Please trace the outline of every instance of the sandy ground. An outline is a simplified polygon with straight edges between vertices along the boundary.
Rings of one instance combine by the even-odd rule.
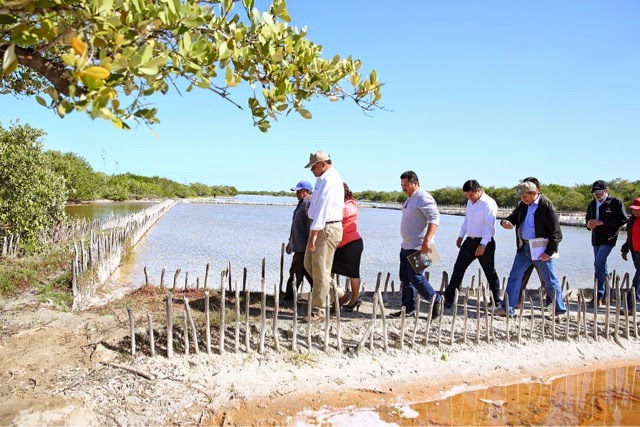
[[[362,408],[386,404],[414,402],[443,397],[466,389],[526,381],[547,381],[556,376],[601,368],[640,364],[640,340],[632,336],[606,340],[602,336],[596,343],[591,337],[575,339],[575,317],[571,322],[569,342],[564,340],[564,322],[557,325],[556,341],[552,341],[548,315],[545,342],[541,341],[540,313],[535,317],[533,338],[529,337],[529,317],[523,317],[521,345],[516,343],[517,321],[510,321],[512,343],[505,341],[505,319],[494,319],[495,341],[485,342],[485,324],[482,318],[479,343],[475,345],[476,319],[469,319],[467,342],[463,343],[463,320],[458,316],[454,329],[455,343],[450,345],[451,311],[444,314],[440,328],[442,333],[439,347],[437,339],[438,322],[431,323],[429,345],[422,345],[426,323],[426,313],[419,319],[416,345],[411,347],[413,320],[409,321],[403,350],[399,349],[399,320],[388,322],[388,349],[385,353],[380,322],[376,328],[374,348],[354,351],[370,321],[371,302],[364,302],[362,312],[345,315],[341,329],[345,352],[339,353],[336,348],[337,337],[333,318],[328,351],[324,352],[324,324],[312,325],[313,349],[307,350],[307,326],[300,323],[298,333],[299,353],[291,350],[291,310],[281,310],[278,328],[279,352],[275,351],[271,318],[267,322],[264,354],[257,354],[260,337],[259,316],[252,316],[252,352],[245,352],[243,327],[241,332],[239,353],[234,352],[234,323],[228,324],[225,354],[218,354],[218,331],[213,331],[212,354],[206,354],[204,337],[200,334],[200,354],[184,355],[184,348],[177,344],[173,358],[167,359],[163,340],[164,318],[154,317],[158,355],[150,358],[146,327],[146,313],[143,306],[136,306],[138,353],[132,358],[126,307],[115,304],[101,310],[81,313],[64,313],[38,303],[33,295],[26,295],[17,300],[0,300],[0,425],[138,425],[142,424],[273,425],[305,423],[301,411],[352,406]],[[397,297],[385,297],[387,308],[398,309]],[[175,343],[182,339],[182,322],[175,324]],[[176,298],[174,313],[181,314],[180,301]],[[197,299],[192,305],[199,318]]]

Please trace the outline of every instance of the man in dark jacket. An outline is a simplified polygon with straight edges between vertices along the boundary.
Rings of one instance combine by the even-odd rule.
[[[553,257],[557,257],[558,248],[562,235],[556,210],[551,201],[541,194],[535,183],[528,181],[518,184],[516,196],[521,201],[509,216],[501,221],[500,225],[506,229],[516,228],[516,240],[517,250],[509,277],[506,290],[509,300],[509,306],[506,305],[506,297],[494,315],[509,316],[514,315],[514,308],[518,301],[524,272],[534,263],[544,280],[546,288],[550,295],[555,295],[556,315],[566,314],[566,307],[563,301],[561,287],[554,272]],[[532,252],[536,253],[538,250],[542,253],[532,256]]]
[[[619,229],[627,222],[627,216],[623,202],[618,198],[608,195],[608,187],[606,181],[598,180],[593,183],[591,191],[594,197],[588,206],[585,219],[587,228],[592,232],[591,242],[593,247],[594,257],[595,277],[597,280],[597,300],[595,295],[591,303],[592,306],[602,303],[605,292],[605,281],[608,273],[607,262],[608,257],[616,243]]]
[[[628,253],[631,252],[632,259],[636,271],[631,284],[637,300],[640,295],[638,293],[640,286],[640,221],[638,221],[638,217],[640,217],[640,198],[636,198],[629,207],[630,207],[632,215],[629,217],[626,228],[627,234],[626,242],[622,245],[621,252],[622,258],[626,261],[628,258]],[[627,306],[633,310],[633,296],[629,293],[627,296]]]

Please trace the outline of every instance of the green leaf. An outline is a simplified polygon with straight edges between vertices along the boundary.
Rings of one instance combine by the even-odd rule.
[[[182,37],[182,43],[185,54],[188,54],[191,48],[192,42],[191,38],[188,32],[185,32]]]
[[[9,15],[0,15],[0,25],[7,25],[14,24],[16,21],[17,23],[17,18],[13,16]]]
[[[37,43],[39,38],[35,32],[34,34],[34,29],[31,25],[27,24],[21,24],[15,27],[14,27],[11,33],[11,40],[16,43],[20,45],[31,45]]]
[[[228,43],[224,42],[220,44],[219,49],[219,59],[222,60],[229,58],[232,55],[233,51],[231,51],[227,46],[227,44]]]
[[[297,111],[303,118],[307,119],[311,119],[312,117],[311,113],[308,110],[304,109],[298,109]]]
[[[254,8],[254,0],[243,0],[243,4],[246,9],[250,11]]]
[[[36,96],[36,100],[38,103],[39,104],[45,107],[47,106],[47,103],[45,99],[39,96]]]
[[[8,75],[17,69],[18,64],[17,57],[15,53],[15,45],[13,42],[5,51],[3,57],[3,73]]]

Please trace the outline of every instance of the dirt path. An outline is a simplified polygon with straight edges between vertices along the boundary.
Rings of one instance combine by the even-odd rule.
[[[144,348],[135,359],[127,354],[129,343],[127,314],[123,305],[113,305],[105,309],[80,314],[59,312],[48,306],[37,303],[33,294],[14,301],[0,301],[0,425],[111,425],[172,424],[239,425],[292,424],[301,410],[350,406],[367,407],[398,402],[411,402],[440,397],[463,389],[532,380],[545,381],[555,376],[606,367],[640,364],[640,340],[634,338],[594,342],[590,339],[539,342],[525,340],[519,345],[498,340],[491,344],[442,344],[403,349],[390,348],[386,354],[379,344],[373,351],[337,353],[334,347],[335,335],[330,335],[331,347],[327,354],[316,339],[313,352],[291,352],[290,322],[280,322],[280,353],[273,352],[273,341],[268,340],[265,354],[233,352],[228,340],[227,353],[207,355],[202,347],[200,354],[185,356],[178,347],[174,358],[148,357]],[[359,313],[345,319],[344,339],[347,346],[354,346],[366,325],[367,313]],[[144,337],[145,316],[139,305],[133,305],[139,310],[138,333]],[[445,315],[442,330],[450,329],[451,315]],[[150,375],[150,381],[122,366]],[[259,332],[253,327],[253,344],[257,343]],[[163,320],[158,318],[155,330],[161,331]],[[504,320],[496,320],[498,328],[504,328]]]

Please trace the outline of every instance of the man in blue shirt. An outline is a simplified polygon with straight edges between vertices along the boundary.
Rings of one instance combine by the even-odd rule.
[[[566,314],[566,307],[563,301],[561,287],[554,272],[553,257],[557,252],[562,236],[557,212],[551,201],[541,194],[535,183],[528,181],[520,183],[517,187],[516,197],[521,200],[512,213],[500,222],[501,226],[506,229],[516,228],[516,236],[517,250],[507,285],[506,293],[510,299],[508,308],[505,299],[494,314],[500,316],[513,315],[515,306],[519,299],[522,280],[524,273],[533,263],[542,276],[549,295],[555,295],[556,315]],[[543,238],[548,240],[543,253],[537,259],[532,259],[530,243],[530,239]]]
[[[305,181],[300,181],[291,191],[295,191],[298,202],[293,214],[289,239],[285,249],[287,254],[293,254],[287,282],[285,295],[282,301],[289,302],[293,300],[293,287],[294,281],[297,290],[299,291],[304,277],[312,286],[312,281],[311,277],[306,271],[304,267],[304,257],[309,235],[309,231],[310,221],[308,217],[307,212],[311,199],[311,195],[313,188],[309,182]]]

